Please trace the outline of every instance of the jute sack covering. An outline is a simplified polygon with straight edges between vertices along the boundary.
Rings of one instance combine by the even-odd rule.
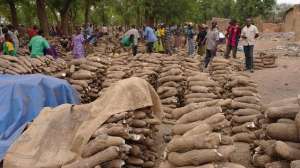
[[[100,97],[95,101],[89,104],[74,106],[69,104],[65,104],[52,109],[46,107],[19,139],[12,145],[4,159],[4,168],[59,168],[80,158],[82,152],[83,146],[87,144],[93,133],[111,116],[118,113],[142,108],[147,107],[151,107],[155,115],[159,119],[161,119],[161,107],[159,98],[153,88],[146,81],[139,78],[130,78],[119,82],[111,87]]]

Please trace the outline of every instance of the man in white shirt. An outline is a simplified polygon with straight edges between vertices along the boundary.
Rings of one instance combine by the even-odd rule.
[[[257,28],[256,26],[252,24],[252,20],[251,19],[247,19],[246,21],[246,25],[242,30],[241,34],[243,47],[244,49],[245,56],[245,60],[246,70],[248,70],[252,73],[254,72],[253,67],[254,69],[253,62],[253,53],[256,37],[257,39],[259,37],[259,33]]]
[[[124,36],[128,36],[132,38],[133,38],[133,42],[132,49],[133,56],[135,56],[137,54],[138,44],[138,40],[140,37],[140,35],[137,29],[136,30],[136,26],[132,25],[134,26],[131,26],[131,29],[127,31],[124,35]]]

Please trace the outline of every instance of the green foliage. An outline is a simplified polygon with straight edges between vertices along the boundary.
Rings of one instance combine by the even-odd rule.
[[[124,24],[128,25],[133,24],[141,25],[148,20],[151,20],[157,23],[162,22],[170,24],[178,24],[186,21],[201,22],[205,22],[213,17],[235,18],[241,21],[248,17],[254,17],[261,16],[266,19],[272,16],[275,11],[276,0],[90,0],[91,4],[90,5],[89,20],[94,23],[99,24],[110,24],[119,25]],[[74,25],[83,24],[85,19],[84,15],[86,10],[85,6],[86,0],[47,0],[47,14],[49,18],[49,23],[54,24],[58,23],[61,19],[59,14],[64,10],[64,7],[67,2],[71,3],[69,14]],[[19,22],[26,25],[36,24],[37,22],[35,0],[15,0],[17,7]],[[9,18],[10,14],[6,0],[0,0],[0,15]]]

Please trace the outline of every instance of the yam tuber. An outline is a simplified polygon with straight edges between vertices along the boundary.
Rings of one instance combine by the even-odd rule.
[[[112,146],[108,148],[88,158],[83,159],[75,161],[75,162],[65,165],[62,166],[62,168],[92,168],[102,163],[116,159],[119,155],[119,148],[115,146]]]
[[[100,151],[101,151],[106,148],[112,146],[117,146],[126,144],[124,139],[119,137],[105,136],[99,136],[90,142],[83,148],[82,155],[84,158],[89,157],[94,154]]]

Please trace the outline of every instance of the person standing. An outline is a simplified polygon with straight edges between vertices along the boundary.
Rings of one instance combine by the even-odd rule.
[[[31,55],[32,58],[36,58],[42,56],[46,55],[45,54],[45,51],[50,49],[50,46],[48,42],[42,35],[43,35],[43,31],[41,30],[37,32],[39,33],[38,34],[31,38],[31,39],[28,46],[29,46],[29,48]]]
[[[194,54],[195,47],[194,44],[194,38],[195,32],[194,34],[192,23],[189,23],[186,31],[187,32],[187,36],[186,39],[187,37],[188,49],[188,55],[190,56]]]
[[[219,32],[217,26],[217,22],[213,20],[210,31],[209,29],[206,36],[206,56],[204,62],[205,69],[206,67],[207,69],[208,65],[211,61],[216,55],[218,42],[219,40]]]
[[[105,25],[102,26],[102,31],[104,35],[108,35],[108,27]]]
[[[131,29],[127,31],[124,35],[124,36],[128,36],[132,38],[133,38],[132,49],[133,56],[135,56],[137,53],[138,45],[138,41],[140,37],[138,30],[137,31],[136,26],[132,25],[134,26],[131,26]]]
[[[80,27],[77,27],[76,29],[76,33],[77,34],[73,35],[72,42],[72,47],[73,49],[72,53],[74,58],[77,59],[84,58],[85,54],[84,45],[85,40],[83,34],[82,35]]]
[[[13,40],[11,38],[9,34],[5,34],[4,36],[5,40],[3,44],[3,54],[6,55],[16,56],[16,51],[13,44]]]
[[[6,30],[5,28],[3,31],[4,34],[8,33],[10,37],[13,41],[14,47],[16,51],[17,52],[19,48],[19,40],[17,36],[16,36],[14,32],[15,32],[15,28],[11,25],[8,25]]]
[[[205,46],[206,40],[207,30],[206,25],[203,24],[199,26],[199,33],[198,33],[196,41],[197,41],[198,45],[198,54],[201,56],[203,56],[205,52]]]
[[[0,36],[4,36],[3,35],[2,29],[4,28],[4,25],[2,24],[0,24]]]
[[[169,26],[165,26],[165,36],[163,40],[165,42],[163,42],[166,55],[167,54],[172,55],[173,51],[172,36],[171,28]]]
[[[237,23],[235,19],[231,20],[227,29],[226,34],[226,51],[224,55],[224,56],[227,60],[230,56],[231,50],[232,52],[233,58],[236,58],[237,49],[239,40],[240,38],[241,32],[240,28]]]
[[[146,41],[147,53],[152,53],[153,51],[153,46],[154,44],[157,40],[157,38],[154,31],[150,26],[146,26],[144,32],[144,37]]]
[[[248,18],[246,21],[246,25],[242,30],[241,36],[243,41],[243,46],[245,57],[245,62],[246,70],[251,72],[252,73],[254,72],[253,67],[254,69],[253,60],[253,52],[255,43],[255,39],[259,37],[259,32],[256,26],[252,24],[252,20]]]
[[[38,28],[35,24],[32,28],[29,28],[27,32],[29,37],[29,40],[31,40],[31,38],[38,34]]]

